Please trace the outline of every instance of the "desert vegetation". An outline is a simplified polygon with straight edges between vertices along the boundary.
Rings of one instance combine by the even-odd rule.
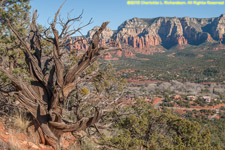
[[[153,55],[149,55],[137,54],[137,58],[147,58],[147,60],[142,61],[137,59],[131,58],[124,58],[118,61],[113,61],[113,62],[118,70],[125,69],[133,69],[136,71],[131,73],[127,72],[123,73],[123,76],[129,78],[134,78],[140,76],[144,76],[151,80],[169,81],[173,80],[177,80],[181,82],[193,82],[197,83],[206,82],[215,82],[220,83],[225,80],[223,75],[224,73],[224,49],[220,50],[214,51],[212,46],[208,47],[207,43],[197,46],[187,46],[182,50],[176,49],[176,47],[172,48],[164,53],[157,53]]]
[[[66,142],[64,135],[70,132],[70,144],[66,149],[103,149],[111,150],[154,149],[160,150],[173,149],[177,150],[186,149],[200,149],[219,150],[224,148],[224,138],[217,134],[224,128],[221,122],[212,122],[203,117],[198,118],[199,113],[214,115],[214,111],[203,110],[199,112],[187,113],[182,115],[165,108],[176,104],[183,107],[190,107],[188,102],[174,100],[170,95],[185,93],[200,95],[210,92],[210,87],[189,82],[183,83],[171,79],[178,76],[177,71],[186,75],[179,74],[180,81],[198,78],[190,75],[194,72],[184,73],[177,65],[182,63],[183,66],[190,67],[190,59],[198,55],[187,50],[177,53],[178,58],[169,63],[170,59],[164,54],[156,55],[155,60],[159,61],[154,63],[154,58],[149,55],[150,59],[143,62],[132,59],[124,59],[113,63],[116,68],[109,62],[100,59],[105,52],[124,49],[116,47],[118,40],[102,45],[100,36],[110,22],[103,22],[95,31],[91,38],[87,39],[88,47],[84,54],[78,56],[75,49],[67,48],[72,44],[79,42],[79,38],[72,43],[68,39],[85,27],[91,24],[92,20],[80,26],[83,12],[75,17],[60,18],[60,13],[64,3],[56,11],[55,15],[48,28],[37,23],[38,10],[35,10],[31,16],[29,0],[2,0],[0,8],[0,103],[0,135],[9,138],[8,142],[0,140],[0,148],[19,149],[21,144],[28,143],[27,150],[31,147],[41,148],[28,141],[49,146],[42,149],[50,149],[61,150]],[[219,60],[219,70],[212,67],[193,68],[201,72],[200,79],[194,81],[199,82],[207,76],[211,81],[220,75],[219,81],[223,80],[222,54],[214,60],[212,65]],[[136,87],[131,83],[126,84],[125,77],[144,75],[151,79],[170,81],[157,83]],[[126,68],[128,63],[132,68],[135,62],[137,67],[144,67],[147,72],[135,71],[130,74],[118,74],[117,69]],[[153,102],[146,102],[139,96],[154,96],[158,96],[165,101],[161,106],[153,107]],[[214,85],[212,93],[223,100],[223,85]],[[16,129],[18,134],[11,137],[4,131],[11,128]],[[20,138],[21,133],[29,134],[29,140],[19,142],[16,138]],[[204,60],[196,61],[198,65],[205,61],[211,59],[211,52],[206,52]],[[125,106],[122,98],[128,97],[132,94],[132,102]],[[156,63],[165,66],[158,70]],[[202,101],[196,99],[196,105],[201,105]],[[172,71],[167,74],[162,73],[167,69]],[[220,116],[224,116],[223,106]],[[221,102],[211,101],[213,105]],[[208,127],[203,125],[207,121]],[[221,129],[214,129],[218,125]],[[137,57],[146,57],[141,54]],[[160,59],[163,55],[164,59]],[[192,78],[185,78],[191,76]]]

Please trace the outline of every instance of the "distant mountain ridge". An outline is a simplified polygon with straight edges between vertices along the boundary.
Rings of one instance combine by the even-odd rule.
[[[162,52],[172,47],[177,46],[181,48],[186,45],[197,45],[201,44],[205,42],[214,42],[225,43],[225,14],[220,15],[222,16],[211,18],[196,18],[184,17],[180,18],[174,17],[168,17],[146,18],[133,18],[125,21],[120,25],[116,31],[114,31],[108,28],[101,34],[101,44],[104,45],[108,43],[113,40],[121,42],[116,46],[120,47],[124,44],[130,46],[129,50],[133,51],[124,53],[139,53],[147,55],[150,55],[156,52]],[[87,40],[82,40],[74,44],[69,47],[80,50],[87,50]],[[86,37],[89,40],[95,32],[99,27],[95,27],[89,31]],[[74,39],[82,38],[80,37],[76,37],[71,40],[71,44]]]

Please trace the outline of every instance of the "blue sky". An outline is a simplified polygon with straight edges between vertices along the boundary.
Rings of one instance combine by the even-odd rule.
[[[200,6],[192,5],[162,5],[127,5],[127,0],[67,0],[62,9],[61,13],[60,13],[62,17],[66,17],[68,12],[73,10],[70,16],[76,16],[80,14],[83,9],[84,11],[82,23],[87,23],[91,17],[93,19],[93,23],[87,27],[82,30],[82,34],[86,34],[88,30],[92,29],[94,26],[99,25],[104,21],[110,21],[109,27],[115,30],[123,22],[128,19],[135,17],[143,18],[166,17],[183,17],[187,16],[190,17],[205,18],[216,17],[222,14],[225,14],[225,5],[204,5]],[[31,5],[32,7],[31,11],[37,9],[39,14],[38,23],[48,27],[48,22],[52,21],[55,13],[63,1],[64,0],[31,0]],[[210,0],[215,1],[217,0]]]

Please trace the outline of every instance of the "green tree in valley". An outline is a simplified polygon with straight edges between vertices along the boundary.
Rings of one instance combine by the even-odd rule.
[[[189,149],[200,150],[211,150],[218,149],[220,148],[211,146],[211,135],[208,129],[206,129],[196,122],[192,122],[183,118],[177,116],[168,111],[160,111],[155,109],[150,105],[142,101],[138,101],[135,105],[129,108],[123,108],[127,115],[121,117],[113,127],[117,129],[111,134],[111,137],[107,137],[102,141],[106,145],[110,145],[116,149],[124,149],[128,150],[141,149],[157,150],[159,149],[166,150],[170,149],[177,150],[185,150]]]

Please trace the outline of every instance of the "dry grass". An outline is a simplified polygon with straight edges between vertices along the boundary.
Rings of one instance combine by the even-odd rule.
[[[24,113],[20,112],[18,114],[14,115],[13,119],[14,127],[22,132],[26,132],[27,129],[30,123],[30,122]]]
[[[8,143],[8,149],[11,150],[20,150],[19,146],[20,148],[20,146],[17,140],[12,136],[10,136]],[[9,131],[10,135],[14,134],[10,131],[10,133]]]
[[[97,147],[97,146],[93,141],[91,138],[85,138],[85,141],[82,142],[84,143],[80,146],[81,150],[99,150]]]

